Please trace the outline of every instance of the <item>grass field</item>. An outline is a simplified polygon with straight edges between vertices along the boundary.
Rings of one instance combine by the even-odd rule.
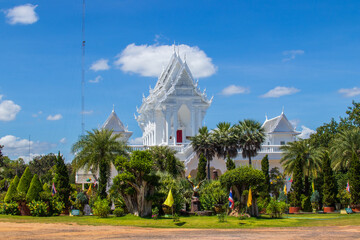
[[[95,216],[90,216],[72,217],[68,216],[46,217],[16,216],[4,215],[0,215],[0,221],[2,222],[37,223],[60,223],[86,225],[107,225],[148,227],[159,228],[188,228],[209,229],[222,228],[226,229],[235,228],[285,227],[301,227],[324,226],[337,226],[360,225],[360,214],[345,215],[335,214],[326,214],[322,215],[318,214],[305,214],[303,215],[293,215],[285,216],[280,219],[272,219],[267,216],[263,216],[258,218],[251,218],[244,220],[240,220],[234,217],[227,217],[226,222],[219,222],[217,216],[202,216],[180,217],[180,222],[173,222],[173,220],[164,218],[156,220],[137,217],[130,215],[119,217],[110,216],[109,218],[99,218]]]

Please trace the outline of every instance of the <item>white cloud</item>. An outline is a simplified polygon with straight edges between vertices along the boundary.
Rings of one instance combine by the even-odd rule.
[[[21,108],[21,107],[10,100],[2,100],[3,96],[4,95],[0,95],[0,121],[10,121],[15,119],[17,114],[20,112]]]
[[[85,115],[89,115],[93,114],[93,110],[89,110],[87,111],[83,111],[82,114]]]
[[[98,75],[100,76],[98,76],[94,79],[93,80],[89,80],[90,83],[98,83],[102,80],[103,80],[102,76]]]
[[[142,145],[143,144],[143,140],[142,137],[137,137],[139,138],[131,139],[130,138],[129,143],[133,145]]]
[[[32,117],[36,118],[37,117],[42,114],[42,111],[37,112],[39,113],[32,114]]]
[[[47,120],[54,121],[62,119],[62,115],[61,114],[58,114],[54,115],[49,115],[47,118]]]
[[[97,71],[101,71],[110,69],[110,65],[109,67],[108,62],[109,60],[107,59],[100,59],[96,61],[91,65],[90,69],[96,72]]]
[[[5,10],[5,13],[7,20],[8,23],[13,25],[16,24],[22,24],[26,25],[28,24],[32,24],[38,21],[39,18],[35,11],[35,8],[39,5],[26,4],[24,5],[16,6],[16,7],[9,9]]]
[[[128,45],[121,53],[116,56],[118,58],[114,63],[118,68],[127,73],[134,73],[142,75],[140,76],[153,77],[158,77],[161,73],[163,69],[168,63],[171,56],[172,56],[174,47],[170,45],[135,45],[134,43]],[[212,62],[212,59],[207,56],[204,51],[203,51],[196,46],[193,47],[183,44],[176,47],[182,56],[186,54],[186,59],[194,77],[199,78],[208,77],[212,75],[216,72],[217,68]]]
[[[65,137],[61,139],[60,138],[59,143],[64,144],[68,141],[67,140]]]
[[[241,86],[231,85],[227,87],[222,90],[220,94],[228,96],[238,94],[242,94],[249,93],[250,91],[249,89]]]
[[[304,51],[302,50],[290,50],[288,51],[284,51],[283,54],[285,56],[287,56],[282,60],[283,62],[290,61],[296,58],[296,56],[301,55],[305,54],[304,53]]]
[[[348,97],[353,97],[359,95],[360,95],[360,88],[356,87],[348,89],[340,89],[337,91],[341,94],[343,94],[343,96]]]
[[[307,139],[310,138],[310,135],[315,133],[317,132],[311,129],[306,127],[307,126],[302,125],[301,127],[302,129],[301,134],[296,137],[303,139]]]
[[[39,155],[47,151],[56,146],[56,144],[52,144],[47,142],[34,141],[30,141],[27,139],[22,139],[18,137],[11,135],[7,135],[1,138],[0,139],[0,145],[4,145],[3,151],[4,155],[15,158],[19,158],[20,157],[27,161],[29,160],[29,146],[31,154],[30,157]]]
[[[276,98],[287,95],[291,95],[296,93],[300,91],[299,89],[292,87],[284,87],[278,86],[273,89],[272,89],[260,97],[267,98]]]
[[[292,125],[295,129],[298,125],[299,125],[300,121],[299,119],[292,119],[294,120],[289,120],[289,121]]]

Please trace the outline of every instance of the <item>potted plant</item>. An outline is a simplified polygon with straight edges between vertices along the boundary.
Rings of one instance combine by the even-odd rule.
[[[21,215],[24,216],[30,216],[30,210],[28,206],[27,207],[26,198],[26,194],[22,192],[18,192],[15,197],[15,199],[18,204],[19,210]]]
[[[313,213],[317,213],[316,212],[318,209],[319,208],[320,196],[319,192],[316,189],[312,194],[310,199],[313,211]]]

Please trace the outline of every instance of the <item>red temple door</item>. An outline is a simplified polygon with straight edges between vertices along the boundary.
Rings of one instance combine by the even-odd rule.
[[[177,130],[177,143],[182,143],[183,142],[182,139],[182,130]]]

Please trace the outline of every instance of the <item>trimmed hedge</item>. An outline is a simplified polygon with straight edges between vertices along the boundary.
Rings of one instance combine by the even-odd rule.
[[[29,190],[28,191],[26,197],[26,201],[29,202],[33,201],[34,200],[39,200],[39,194],[42,190],[42,185],[37,174],[35,174],[32,179]]]
[[[13,200],[17,192],[17,190],[16,190],[19,183],[19,179],[17,175],[16,175],[14,179],[12,180],[9,188],[4,199],[4,202],[9,203]]]
[[[32,175],[29,169],[29,167],[27,167],[24,172],[21,178],[17,187],[17,189],[18,193],[22,193],[27,194],[32,179]]]

